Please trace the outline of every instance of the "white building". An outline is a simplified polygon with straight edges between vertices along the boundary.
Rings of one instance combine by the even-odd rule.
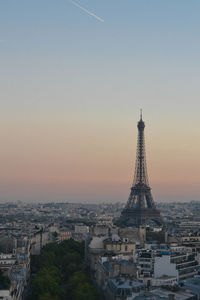
[[[188,254],[184,253],[186,254],[163,255],[159,257],[160,256],[155,256],[154,261],[154,278],[157,278],[165,276],[177,278],[177,281],[195,276],[197,273],[198,263],[195,259],[195,256],[192,254]]]

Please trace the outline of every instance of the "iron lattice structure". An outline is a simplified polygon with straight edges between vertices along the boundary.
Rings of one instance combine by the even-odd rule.
[[[131,189],[130,195],[127,203],[121,214],[119,221],[121,225],[139,226],[153,221],[160,225],[163,223],[161,218],[160,213],[156,208],[151,192],[151,189],[149,185],[148,178],[146,161],[145,144],[144,132],[145,124],[142,118],[142,112],[141,115],[140,120],[137,125],[138,129],[138,134],[137,149],[136,158],[135,171],[133,183]]]

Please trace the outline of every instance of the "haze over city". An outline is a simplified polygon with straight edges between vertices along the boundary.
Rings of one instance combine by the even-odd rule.
[[[142,1],[88,0],[72,1],[60,0],[10,1],[1,1],[0,18],[0,89],[1,93],[0,126],[0,201],[57,201],[80,202],[122,202],[126,203],[133,178],[137,138],[137,124],[141,107],[146,127],[145,132],[148,172],[150,184],[156,202],[200,200],[200,162],[199,158],[200,142],[199,96],[200,62],[199,58],[200,46],[200,21],[199,16],[200,2],[182,0],[172,1]]]

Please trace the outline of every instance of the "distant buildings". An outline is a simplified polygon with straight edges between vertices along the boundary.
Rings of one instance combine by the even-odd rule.
[[[167,225],[167,230],[163,231],[161,227],[151,224],[137,228],[129,227],[120,228],[112,223],[112,217],[118,218],[122,209],[122,204],[103,204],[97,205],[58,203],[36,204],[19,203],[7,204],[0,204],[0,268],[11,280],[10,288],[6,290],[0,290],[0,298],[8,300],[21,300],[26,293],[30,278],[30,254],[36,255],[40,254],[42,247],[51,242],[59,243],[70,238],[80,241],[85,241],[85,260],[91,270],[91,274],[102,294],[109,299],[125,299],[129,300],[136,299],[181,299],[200,299],[199,292],[199,279],[198,275],[200,260],[200,203],[182,203],[158,204]]]

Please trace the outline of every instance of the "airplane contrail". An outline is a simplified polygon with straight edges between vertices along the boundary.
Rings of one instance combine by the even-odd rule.
[[[77,7],[81,9],[81,10],[85,12],[89,15],[97,19],[98,21],[103,22],[104,22],[104,19],[101,18],[90,11],[81,6],[72,0],[68,0]]]

